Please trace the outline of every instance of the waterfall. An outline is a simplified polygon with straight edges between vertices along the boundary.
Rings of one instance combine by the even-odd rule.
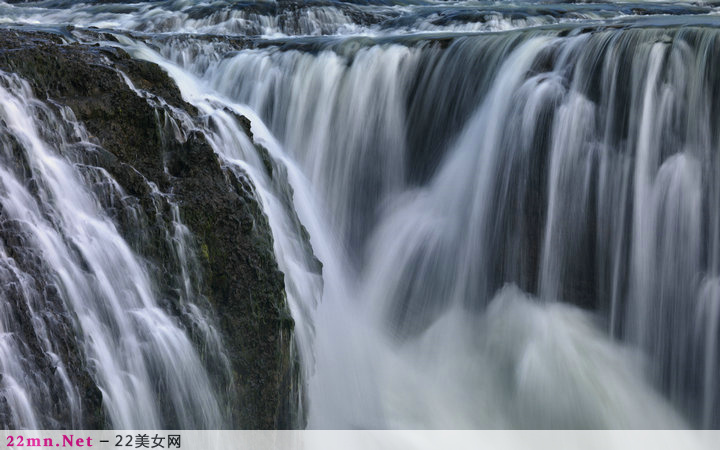
[[[309,428],[713,428],[720,426],[720,284],[719,146],[720,34],[713,5],[596,3],[379,1],[335,2],[150,2],[131,5],[60,0],[36,6],[0,6],[9,24],[43,24],[70,41],[120,48],[165,70],[198,115],[175,124],[182,131],[195,126],[206,138],[227,171],[250,182],[272,229],[274,250],[295,324],[293,345],[300,363],[300,413]],[[0,204],[4,223],[22,222],[21,248],[43,257],[34,273],[19,267],[10,243],[1,248],[0,279],[14,310],[21,301],[35,326],[33,341],[56,366],[53,383],[21,375],[42,372],[9,316],[0,321],[2,384],[13,424],[24,427],[43,425],[41,400],[59,388],[70,424],[81,418],[78,383],[54,357],[56,327],[39,313],[48,283],[68,313],[56,320],[73,329],[114,427],[215,427],[225,425],[223,407],[203,361],[178,319],[161,306],[151,273],[121,236],[88,184],[90,175],[116,190],[110,176],[79,161],[88,144],[81,127],[35,100],[19,78],[4,73],[2,92],[3,177]],[[222,361],[222,340],[213,329],[212,314],[193,303],[192,238],[175,208],[167,240],[174,243],[186,307]],[[143,418],[132,413],[142,403]]]
[[[76,340],[83,367],[89,372],[97,384],[111,426],[115,428],[217,427],[223,424],[220,404],[198,354],[179,321],[163,310],[149,270],[125,241],[89,186],[100,185],[120,199],[124,196],[119,187],[102,169],[84,164],[82,159],[93,151],[81,127],[62,118],[33,96],[28,84],[17,77],[2,73],[0,77],[0,117],[2,121],[2,156],[0,201],[5,240],[2,245],[3,303],[2,338],[3,366],[2,389],[12,415],[8,422],[15,428],[37,428],[54,425],[40,416],[55,407],[44,404],[54,395],[61,395],[69,408],[68,425],[80,425],[80,392],[68,376],[69,369],[57,355],[66,351],[67,340]],[[62,391],[51,396],[50,380],[44,380],[38,364],[49,365]],[[28,315],[32,330],[21,330],[12,313]],[[42,354],[33,354],[32,346],[40,346]]]

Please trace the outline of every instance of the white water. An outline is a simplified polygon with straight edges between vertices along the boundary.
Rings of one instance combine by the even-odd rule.
[[[718,425],[720,402],[717,379],[720,312],[717,284],[720,256],[717,165],[716,54],[718,35],[714,29],[644,28],[627,18],[621,5],[576,11],[570,6],[561,20],[592,26],[599,16],[638,28],[582,33],[580,27],[535,29],[557,21],[546,17],[501,22],[456,20],[441,26],[415,6],[359,7],[384,18],[380,25],[348,25],[348,10],[317,9],[311,21],[293,29],[255,16],[252,32],[244,22],[247,12],[216,11],[200,19],[190,19],[185,3],[122,13],[81,6],[44,19],[25,9],[11,15],[16,22],[66,23],[80,18],[80,24],[163,34],[151,45],[119,33],[120,45],[134,56],[160,64],[177,83],[185,99],[200,110],[207,137],[228,168],[252,180],[273,231],[276,256],[285,280],[302,370],[307,427],[315,428],[671,428]],[[332,34],[328,39],[287,39],[250,49],[176,34],[185,32],[279,37]],[[270,177],[257,150],[231,112],[249,117],[256,142],[266,147],[276,166]],[[429,30],[453,34],[453,42],[439,44],[419,33]],[[677,21],[715,20],[710,7],[700,20],[688,6]],[[468,30],[493,31],[531,26],[516,32],[458,36]],[[17,386],[14,409],[32,419]],[[660,4],[656,26],[675,5]],[[300,224],[308,230],[312,249],[305,244]],[[321,277],[312,253],[323,263]],[[74,37],[93,40],[80,29]]]
[[[113,428],[161,428],[170,421],[161,408],[162,402],[168,402],[180,427],[219,427],[223,422],[218,403],[202,363],[180,324],[160,308],[148,269],[131,250],[88,188],[77,163],[67,160],[57,151],[71,152],[74,144],[62,133],[81,130],[55,117],[52,111],[33,97],[28,85],[13,75],[0,74],[0,116],[3,124],[4,162],[0,170],[0,198],[3,220],[19,225],[24,240],[21,250],[42,259],[40,264],[63,300],[91,373],[103,395],[103,405]],[[39,428],[36,416],[41,404],[34,404],[33,395],[43,402],[42,380],[35,386],[22,386],[29,380],[22,374],[34,372],[23,361],[13,359],[25,353],[12,348],[17,337],[7,334],[3,341],[4,367],[2,385],[12,402],[14,428]],[[38,310],[40,298],[32,293],[33,280],[13,268],[13,261],[3,249],[3,266],[10,268],[15,283],[19,283],[20,298],[34,317],[35,329],[31,331],[52,355],[59,342],[50,342],[44,331],[44,318]],[[65,388],[71,415],[77,418],[78,392],[69,385],[64,369],[61,365],[57,370]],[[11,163],[18,157],[12,154],[13,145],[9,138],[18,143],[27,172]],[[104,183],[114,183],[108,176],[97,172]],[[86,135],[72,136],[78,142],[87,142]],[[4,329],[12,319],[4,316]]]
[[[486,268],[484,241],[492,216],[488,209],[502,134],[492,117],[506,117],[512,109],[512,92],[528,93],[527,106],[558,98],[563,89],[550,78],[540,90],[535,81],[525,82],[524,75],[536,53],[551,41],[536,38],[515,51],[499,69],[500,76],[428,187],[398,194],[403,181],[401,164],[374,162],[392,172],[394,188],[374,182],[374,204],[385,202],[358,271],[348,255],[347,237],[342,235],[343,221],[346,200],[358,185],[345,170],[364,169],[356,154],[367,156],[367,129],[383,147],[403,153],[381,129],[361,127],[365,135],[346,133],[340,137],[353,152],[337,154],[326,136],[333,138],[338,121],[351,126],[355,119],[369,113],[393,116],[383,105],[395,105],[390,95],[378,95],[382,105],[353,106],[351,94],[347,114],[323,115],[287,131],[294,148],[305,151],[304,176],[252,111],[203,86],[202,82],[144,46],[122,41],[136,56],[161,64],[176,80],[185,98],[213,118],[217,131],[210,139],[225,161],[246,171],[256,183],[276,238],[276,254],[287,281],[289,301],[295,318],[300,318],[296,331],[307,382],[309,428],[468,428],[505,427],[638,428],[678,428],[685,424],[643,379],[639,356],[613,343],[596,329],[590,316],[568,305],[544,306],[511,285],[487,301],[487,313],[467,313],[468,302],[482,301],[486,281],[474,279]],[[272,156],[286,164],[295,193],[295,209],[310,233],[316,255],[324,262],[322,287],[296,237],[298,233],[277,197],[282,195],[264,174],[262,163],[235,121],[223,111],[226,107],[251,118],[257,141],[267,146]],[[372,102],[376,84],[396,95],[395,78],[357,78],[339,68],[322,73],[322,79],[339,79],[361,101]],[[324,89],[328,97],[303,96],[316,90],[293,84],[298,105],[288,113],[333,110],[332,102],[347,95]],[[408,55],[400,48],[381,53],[383,58],[400,61]],[[324,204],[321,192],[330,190],[336,203]],[[408,298],[403,311],[394,310],[395,302]],[[319,78],[310,71],[297,69],[308,79]],[[377,68],[382,73],[396,73],[386,64]],[[363,71],[373,66],[358,56]],[[317,65],[333,66],[321,56]],[[337,170],[317,168],[325,162]],[[536,110],[527,107],[528,122]],[[326,211],[336,211],[328,224]],[[341,158],[341,162],[328,163],[327,158]],[[407,340],[405,329],[414,334]]]

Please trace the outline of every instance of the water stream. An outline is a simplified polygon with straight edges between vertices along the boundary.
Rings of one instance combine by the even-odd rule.
[[[302,379],[301,409],[308,428],[717,428],[720,424],[720,282],[720,153],[720,19],[714,4],[647,3],[465,2],[196,2],[185,0],[123,4],[52,0],[16,5],[0,3],[0,23],[61,31],[69,41],[95,42],[94,26],[115,37],[101,44],[122,47],[134,57],[159,64],[176,82],[185,100],[200,111],[200,126],[223,163],[240,177],[250,177],[269,220],[293,318]],[[146,267],[135,258],[87,187],[87,175],[56,151],[71,144],[58,132],[69,125],[34,100],[21,80],[3,73],[0,101],[2,147],[1,222],[23,221],[24,248],[43,255],[42,273],[56,280],[66,309],[76,311],[84,361],[92,365],[114,427],[157,428],[169,423],[202,428],[223,425],[223,406],[188,338],[160,308]],[[0,381],[14,425],[35,427],[48,382],[21,375],[35,371],[9,321],[0,314]],[[0,246],[0,281],[23,298],[30,315],[43,308],[31,275],[18,271],[5,246]],[[60,366],[55,373],[73,421],[80,420],[74,383]],[[34,193],[21,186],[10,139],[20,143],[21,155],[39,185]],[[46,354],[56,352],[40,317],[35,336]],[[276,171],[270,177],[258,145],[266,149]],[[237,116],[251,119],[253,138],[247,136]],[[143,422],[132,412],[143,401]]]

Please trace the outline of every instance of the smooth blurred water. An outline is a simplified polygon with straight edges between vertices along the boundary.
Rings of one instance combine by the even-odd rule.
[[[184,428],[215,428],[224,424],[216,393],[193,345],[177,319],[170,316],[160,306],[150,269],[134,253],[105,212],[97,196],[90,188],[91,183],[103,185],[123,198],[120,187],[101,169],[84,166],[80,161],[88,140],[81,127],[57,115],[45,105],[34,98],[27,83],[12,75],[2,73],[0,77],[0,117],[2,121],[2,165],[0,169],[0,201],[3,227],[15,229],[20,245],[2,244],[3,286],[2,393],[9,403],[11,415],[8,425],[14,428],[37,428],[54,425],[37,417],[47,413],[44,403],[50,401],[50,383],[60,381],[71,420],[66,425],[80,424],[79,391],[69,381],[63,361],[54,354],[62,352],[66,341],[49,339],[47,327],[69,314],[65,340],[77,339],[84,361],[102,393],[103,405],[112,428],[158,428],[173,425]],[[33,364],[32,345],[41,345],[46,358],[56,365],[55,380],[43,380]],[[56,291],[62,305],[47,305],[51,298],[36,289],[41,280]],[[13,315],[25,310],[31,316],[32,330],[21,330]],[[21,272],[15,260],[36,259],[37,272],[33,275]]]
[[[9,23],[46,27],[74,23],[66,38],[89,42],[99,39],[87,25],[106,29],[135,57],[158,63],[177,83],[185,99],[199,109],[208,139],[229,169],[252,180],[272,227],[275,249],[296,326],[296,344],[302,366],[303,408],[309,428],[664,428],[720,427],[720,399],[718,395],[720,235],[718,159],[720,98],[720,17],[714,4],[469,2],[321,2],[305,5],[283,2],[224,3],[160,2],[129,5],[56,2],[0,8]],[[238,113],[252,120],[252,141],[236,118]],[[14,410],[29,416],[18,387]]]

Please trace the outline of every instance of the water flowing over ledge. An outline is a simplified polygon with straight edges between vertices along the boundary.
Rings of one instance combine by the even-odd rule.
[[[172,213],[169,234],[177,264],[178,304],[196,312],[200,337],[186,331],[173,308],[154,308],[153,272],[136,254],[144,246],[118,234],[111,243],[85,242],[74,246],[100,252],[113,269],[136,274],[129,287],[108,287],[108,293],[135,292],[119,307],[116,320],[130,320],[138,302],[167,322],[168,335],[133,335],[156,326],[105,323],[109,330],[74,350],[82,361],[95,361],[103,338],[142,341],[153,376],[164,380],[164,351],[185,356],[194,388],[182,389],[185,378],[167,382],[190,396],[159,390],[160,402],[205,402],[188,408],[203,417],[178,418],[176,423],[207,427],[254,412],[234,405],[271,399],[273,413],[251,425],[332,428],[715,428],[720,427],[720,345],[720,242],[718,132],[720,73],[720,19],[713,3],[379,2],[211,2],[85,3],[52,1],[0,5],[0,12],[13,31],[45,30],[60,48],[100,48],[107,58],[119,51],[164,70],[180,91],[157,91],[159,84],[143,86],[114,67],[134,95],[151,104],[168,142],[202,139],[217,157],[188,159],[183,151],[161,153],[156,171],[189,180],[203,164],[215,164],[224,189],[242,194],[253,219],[235,227],[243,237],[260,225],[263,245],[274,250],[292,320],[283,316],[284,300],[276,288],[266,298],[278,308],[271,347],[244,345],[221,324],[223,315],[264,291],[246,287],[247,271],[235,280],[212,278],[223,286],[202,295],[203,277],[214,276],[213,270],[192,268],[192,259],[219,261],[227,244],[203,236],[216,226],[183,210],[183,201],[165,200]],[[25,392],[60,389],[66,406],[76,404],[78,381],[61,374],[50,386],[3,371],[8,412],[25,427],[36,427],[38,407]],[[145,388],[143,366],[121,359],[103,367],[109,378],[127,372],[129,385],[108,382],[101,371],[85,374],[101,391],[105,414],[114,426],[138,426],[114,403],[132,402],[134,389]],[[71,192],[88,191],[94,182],[69,174],[64,191],[74,208],[96,203],[92,216],[112,229],[118,221],[96,193],[74,201]],[[2,350],[15,369],[34,374],[40,370],[18,357],[37,350],[21,348],[8,327]],[[251,372],[273,378],[258,392],[251,383],[235,386],[259,355],[279,362]],[[60,221],[40,236],[108,236]],[[267,325],[249,306],[241,311],[242,326],[261,332]],[[35,138],[72,168],[59,137]],[[20,129],[44,128],[59,115],[49,108]],[[42,185],[30,196],[54,211],[55,196]],[[84,268],[68,275],[67,286],[97,272],[88,256]],[[31,205],[16,191],[3,199],[3,215],[11,204]],[[16,257],[3,250],[8,274],[18,273]],[[9,89],[7,99],[32,97],[27,87]],[[67,117],[65,126],[83,132],[83,117]],[[120,263],[112,262],[113,249],[133,248]],[[82,318],[76,311],[66,325],[84,331]],[[92,117],[81,103],[69,105],[78,116]],[[59,292],[66,303],[89,297]],[[210,304],[195,305],[193,296],[210,295]],[[174,347],[151,344],[168,336]],[[64,105],[50,90],[48,103]],[[220,392],[207,379],[221,377]],[[211,356],[197,350],[212,342]],[[116,346],[120,355],[138,353]],[[273,270],[274,259],[258,270]],[[215,205],[227,199],[203,198]],[[242,289],[246,296],[226,297]]]
[[[272,255],[272,239],[249,182],[225,172],[208,143],[170,79],[155,66],[133,61],[120,50],[57,46],[50,35],[35,34],[4,35],[0,64],[31,79],[35,91],[55,99],[44,102],[33,98],[28,82],[9,74],[3,104],[3,261],[10,269],[3,287],[8,302],[4,324],[8,354],[18,359],[12,377],[3,376],[10,403],[6,422],[10,427],[56,427],[62,426],[131,428],[141,426],[188,428],[270,428],[291,420],[292,353],[290,344],[292,323],[286,310],[281,277]]]

